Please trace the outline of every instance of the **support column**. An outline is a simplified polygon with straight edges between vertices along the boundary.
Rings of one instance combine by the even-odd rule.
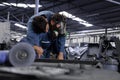
[[[10,12],[8,12],[7,18],[7,22],[8,20],[9,22]]]
[[[35,7],[34,14],[38,14],[39,10],[39,0],[35,0]]]
[[[22,21],[24,24],[24,13],[22,16]]]

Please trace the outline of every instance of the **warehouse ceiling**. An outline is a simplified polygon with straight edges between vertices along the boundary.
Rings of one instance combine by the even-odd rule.
[[[70,16],[74,17],[74,19],[70,17],[67,17],[67,31],[69,32],[73,32],[86,30],[99,29],[111,28],[116,29],[120,27],[120,0],[39,0],[39,4],[42,5],[39,7],[39,11],[48,10],[52,11],[56,13],[61,12],[65,12],[69,13]],[[13,25],[17,22],[22,24],[26,26],[26,24],[28,20],[34,13],[34,8],[32,8],[27,4],[35,4],[35,0],[0,0],[0,20],[2,21],[6,21],[8,19],[13,23],[11,29],[12,30],[25,31]],[[27,5],[27,7],[17,7],[16,5],[12,5],[16,3],[16,4],[21,3]],[[83,24],[88,23],[93,25],[91,26],[87,26]]]

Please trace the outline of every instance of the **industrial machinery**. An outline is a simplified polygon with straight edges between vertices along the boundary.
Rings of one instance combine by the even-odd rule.
[[[91,79],[94,80],[102,79],[109,80],[111,77],[111,80],[119,80],[120,77],[118,73],[117,74],[117,69],[119,72],[120,66],[120,55],[119,50],[120,43],[119,38],[114,37],[106,38],[102,38],[101,36],[100,42],[99,44],[89,43],[82,43],[80,47],[82,47],[81,50],[77,45],[76,49],[80,49],[80,50],[77,51],[81,53],[80,54],[76,54],[78,52],[73,50],[73,54],[75,54],[75,57],[76,58],[72,58],[72,60],[67,59],[69,60],[44,59],[36,59],[37,56],[34,49],[33,48],[30,44],[22,42],[18,43],[15,45],[9,50],[1,50],[0,53],[0,64],[4,64],[7,62],[9,62],[13,67],[0,67],[0,73],[5,74],[9,74],[16,77],[17,78],[24,79],[22,80],[30,78],[28,77],[35,78],[36,78],[36,80],[40,79],[57,80],[62,80],[66,79],[73,80],[78,80],[82,79],[87,80]],[[59,64],[54,67],[50,67],[53,65],[51,64],[46,67],[49,63],[55,63]],[[4,80],[8,76],[2,76],[4,75],[1,76]],[[116,46],[112,46],[111,41],[113,43],[114,41],[115,45]],[[38,65],[31,65],[36,62],[40,62],[36,64]],[[73,64],[69,66],[67,66],[66,63]],[[46,64],[39,64],[43,62],[46,62]],[[8,77],[12,78],[9,80],[11,80],[14,78],[9,76]],[[96,69],[99,68],[101,69]],[[115,71],[110,71],[113,70]],[[109,78],[107,77],[110,76]],[[78,66],[79,64],[79,68]],[[28,67],[25,67],[26,66]]]
[[[119,73],[120,69],[119,71],[120,67],[120,49],[119,45],[120,47],[120,42],[119,38],[118,38],[114,36],[111,37],[107,36],[104,36],[100,37],[99,43],[81,43],[81,46],[75,46],[73,47],[71,46],[67,48],[66,47],[67,51],[69,60],[70,59],[75,59],[89,61],[87,60],[92,61],[98,61],[99,64],[96,67],[107,69],[112,70],[118,71]]]
[[[90,60],[84,59],[86,60],[79,60],[79,58],[75,60],[60,60],[44,59],[34,60],[36,59],[36,55],[34,50],[32,46],[29,44],[21,42],[17,44],[10,49],[10,51],[1,51],[0,54],[4,54],[3,56],[5,57],[3,61],[4,64],[4,60],[8,60],[14,67],[0,67],[0,74],[6,74],[1,76],[0,77],[0,78],[5,79],[10,78],[10,80],[14,80],[12,79],[15,78],[19,80],[22,79],[24,80],[29,79],[39,80],[40,79],[47,80],[45,79],[52,80],[63,80],[67,79],[72,80],[90,80],[99,80],[103,79],[107,80],[111,79],[112,80],[119,80],[120,76],[119,75],[116,71],[106,70],[101,68],[101,69],[94,68],[98,65],[96,64],[102,63],[103,66],[104,61],[106,65],[106,61],[101,59],[95,59],[92,61],[90,61],[94,59],[89,58],[88,59]],[[34,61],[38,61],[37,65],[32,65],[33,62],[34,64]],[[92,47],[95,47],[97,45],[92,45]],[[54,64],[49,64],[52,63],[56,63],[56,65]],[[42,63],[42,62],[46,62],[47,63]],[[80,59],[82,59],[81,57]],[[1,62],[1,58],[0,60]],[[90,51],[90,48],[89,49]],[[92,56],[92,53],[91,54]],[[89,55],[90,57],[90,54]],[[100,61],[97,61],[98,60]],[[68,64],[69,63],[71,64]],[[33,66],[30,66],[31,65]],[[107,65],[106,66],[107,68]],[[28,67],[25,67],[26,66]]]
[[[27,66],[31,65],[34,61],[49,62],[58,63],[74,63],[89,64],[95,64],[98,62],[87,61],[73,60],[58,60],[54,59],[56,60],[52,59],[54,60],[46,59],[42,59],[36,60],[37,56],[37,55],[33,47],[29,44],[24,42],[19,42],[21,43],[18,43],[12,47],[8,52],[8,50],[4,50],[0,51],[0,62],[1,64],[7,62],[8,62],[13,66]]]
[[[9,50],[4,50],[0,51],[0,62],[1,64],[7,62],[8,62],[14,66],[27,66],[31,65],[34,61],[36,56],[35,52],[33,48],[30,44],[24,43],[19,43],[14,46],[8,51]]]

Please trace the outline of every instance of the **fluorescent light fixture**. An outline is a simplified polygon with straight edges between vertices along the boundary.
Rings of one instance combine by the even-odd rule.
[[[6,6],[4,4],[0,4],[0,6]]]
[[[3,2],[4,5],[12,6],[11,5],[10,3]]]
[[[21,7],[25,8],[29,7],[27,5],[22,3],[18,3],[17,6],[17,7]]]
[[[27,4],[29,7],[34,8],[35,8],[35,4]],[[42,5],[38,5],[38,7],[42,7]]]
[[[17,6],[17,4],[15,3],[9,3],[13,6]]]
[[[84,20],[71,14],[65,11],[63,11],[58,13],[65,15],[67,17],[72,19],[73,20],[77,21],[81,24],[85,25],[86,27],[90,27],[94,25],[92,24],[91,24]]]
[[[105,0],[112,3],[114,3],[120,5],[120,2],[113,0]]]
[[[21,28],[26,29],[27,29],[27,27],[17,23],[14,24],[14,25]]]
[[[13,6],[17,7],[28,8],[28,7],[35,8],[35,4],[30,4],[18,3],[19,4],[13,3],[9,3],[3,2],[3,5]],[[38,5],[38,7],[42,7],[42,5]]]

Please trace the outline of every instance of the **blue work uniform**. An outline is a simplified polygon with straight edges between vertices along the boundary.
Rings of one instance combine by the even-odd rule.
[[[28,22],[27,23],[28,31],[27,32],[27,36],[25,38],[21,39],[20,43],[21,42],[25,42],[31,44],[33,47],[35,45],[43,48],[44,50],[45,57],[48,58],[49,57],[46,53],[48,52],[47,47],[48,48],[50,44],[50,39],[49,41],[47,33],[43,33],[37,34],[33,31],[32,26],[32,22],[34,17],[38,16],[45,15],[48,21],[50,21],[51,17],[54,13],[50,11],[43,11],[39,12],[38,14],[36,14],[31,17],[30,18]],[[44,45],[43,46],[43,44],[44,44]],[[48,54],[49,54],[50,53],[48,53]]]
[[[32,45],[33,47],[35,45],[43,48],[44,50],[44,52],[42,56],[40,57],[43,58],[49,58],[50,56],[50,52],[57,53],[61,52],[65,53],[64,49],[65,41],[65,37],[59,37],[54,40],[51,39],[52,35],[51,37],[49,32],[51,31],[47,32],[49,33],[42,33],[38,34],[34,33],[34,31],[32,29],[32,24],[33,18],[37,16],[44,15],[46,16],[48,21],[50,22],[51,17],[54,13],[50,11],[41,11],[41,12],[37,14],[32,16],[29,20],[27,24],[28,29],[27,33],[27,37],[24,38],[20,41],[22,42],[26,42]]]
[[[39,12],[39,13],[32,16],[27,23],[28,31],[27,30],[27,35],[35,34],[37,33],[33,33],[35,32],[32,30],[32,22],[34,17],[38,16],[45,15],[49,23],[52,15],[53,16],[54,13],[50,11],[43,11]]]
[[[48,21],[50,21],[51,17],[54,13],[50,11],[43,11],[39,12],[39,13],[32,16],[29,20],[27,24],[28,29],[27,33],[27,37],[28,37],[32,46],[34,45],[39,46],[40,46],[39,41],[41,40],[40,36],[41,38],[40,34],[42,33],[38,34],[37,34],[33,31],[32,26],[32,22],[34,17],[44,15],[46,16]],[[44,34],[43,32],[42,34]]]
[[[64,52],[65,37],[59,37],[56,39],[50,42],[52,42],[52,45],[53,45],[53,49],[55,49],[55,50],[53,51],[54,53],[58,53],[58,52]],[[56,48],[56,49],[55,48]]]
[[[66,58],[65,47],[65,43],[66,37],[64,36],[58,36],[57,38],[53,39],[52,40],[52,36],[50,37],[51,43],[51,51],[53,54],[57,54],[56,57],[57,57],[58,53],[61,52],[63,53],[64,57],[65,60]],[[49,32],[49,34],[50,34],[50,33]]]

